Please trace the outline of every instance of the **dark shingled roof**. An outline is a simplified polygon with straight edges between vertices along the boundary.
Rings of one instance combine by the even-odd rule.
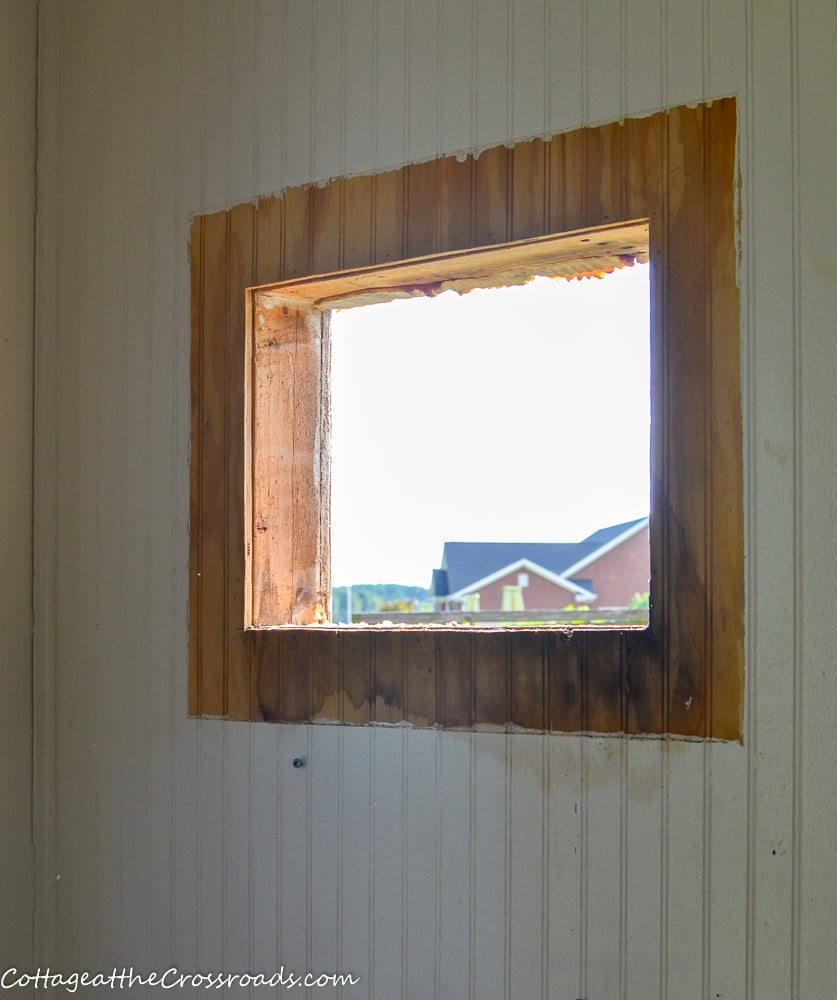
[[[446,570],[440,568],[433,570],[430,592],[431,595],[444,595],[450,592],[448,587]]]
[[[641,518],[600,529],[585,538],[581,544],[588,543],[594,543],[596,548],[601,547],[646,518]]]
[[[441,568],[433,571],[430,595],[439,597],[456,592],[522,559],[526,559],[558,575],[592,554],[645,518],[600,529],[581,541],[572,543],[480,542],[445,542]]]

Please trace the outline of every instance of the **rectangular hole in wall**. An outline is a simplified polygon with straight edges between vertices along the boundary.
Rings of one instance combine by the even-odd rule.
[[[650,566],[648,535],[649,493],[650,371],[649,264],[638,263],[577,281],[537,276],[523,284],[400,299],[333,311],[331,323],[332,461],[332,619],[337,622],[441,623],[454,621],[487,627],[505,625],[647,625]]]

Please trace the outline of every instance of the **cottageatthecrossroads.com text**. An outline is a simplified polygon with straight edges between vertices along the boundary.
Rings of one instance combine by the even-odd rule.
[[[281,966],[279,970],[271,973],[183,973],[173,967],[161,973],[153,971],[145,974],[136,972],[133,967],[113,970],[107,973],[86,971],[66,973],[52,971],[49,967],[30,973],[20,971],[14,968],[6,969],[0,977],[0,987],[6,988],[51,989],[62,988],[71,994],[82,988],[129,989],[140,986],[158,987],[164,990],[190,988],[219,989],[238,987],[301,988],[308,989],[358,985],[360,977],[342,973],[311,973],[297,974]]]

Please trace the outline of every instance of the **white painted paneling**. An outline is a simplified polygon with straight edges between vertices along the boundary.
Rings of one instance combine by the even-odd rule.
[[[258,83],[253,94],[254,138],[253,154],[254,160],[254,188],[256,192],[267,194],[277,191],[281,187],[284,174],[283,144],[287,95],[283,81],[284,59],[277,57],[277,48],[286,37],[285,26],[286,14],[284,4],[255,4],[254,19],[254,56]],[[369,74],[363,76],[368,80]]]
[[[624,67],[625,107],[638,108],[656,108],[665,104],[665,76],[662,55],[662,41],[665,25],[661,17],[659,4],[646,2],[642,0],[628,0],[623,4],[624,14]]]
[[[580,3],[546,5],[546,29],[548,44],[546,53],[548,90],[544,120],[548,131],[551,127],[557,131],[570,129],[585,121],[584,98],[584,74],[586,59],[584,44],[585,5]]]
[[[294,728],[283,734],[277,764],[279,771],[279,835],[278,924],[277,947],[283,962],[300,972],[308,968],[311,944],[309,924],[312,892],[309,875],[311,845],[308,828],[312,776],[310,744],[316,740],[317,734],[307,734],[304,728]],[[307,768],[293,768],[292,762],[296,757],[310,760]]]
[[[582,37],[584,63],[582,80],[583,94],[583,112],[587,123],[597,123],[621,117],[625,112],[621,96],[624,82],[621,10],[619,0],[592,0],[583,4]]]
[[[837,469],[834,390],[837,380],[837,352],[834,345],[837,290],[833,244],[837,224],[835,199],[826,196],[837,166],[837,147],[831,138],[837,133],[837,102],[823,97],[837,92],[837,9],[833,6],[799,4],[792,24],[798,40],[795,69],[795,122],[798,138],[796,171],[798,206],[795,272],[799,350],[799,466],[797,472],[798,655],[802,665],[795,693],[794,731],[796,735],[794,808],[797,822],[794,905],[800,995],[828,995],[834,988],[835,970],[830,928],[837,926],[837,893],[833,892],[835,863],[833,830],[837,827],[837,737],[834,722],[837,706],[834,664],[837,645],[837,619],[835,615],[833,527],[837,520],[837,494],[833,475],[823,471]]]
[[[741,992],[746,975],[748,929],[746,920],[742,919],[740,902],[732,906],[730,900],[740,901],[746,898],[748,873],[747,858],[747,839],[741,825],[744,821],[742,805],[747,786],[748,760],[745,752],[728,753],[726,747],[713,744],[707,748],[707,797],[705,801],[704,850],[708,852],[705,892],[708,921],[707,937],[704,945],[708,951],[708,991],[710,996],[729,997]]]
[[[462,872],[461,855],[455,849],[461,842],[461,822],[467,823],[471,812],[463,807],[462,790],[469,782],[454,765],[452,773],[445,771],[446,761],[441,759],[441,748],[435,734],[421,731],[407,732],[405,751],[405,784],[407,825],[405,829],[403,870],[404,946],[406,955],[402,975],[406,996],[433,996],[436,985],[435,978],[444,965],[445,940],[436,933],[440,928],[437,913],[443,912],[445,893],[461,891],[460,885],[462,877],[468,878],[469,868]],[[451,812],[442,800],[443,790],[452,788],[457,800],[451,804],[456,813],[448,839],[448,824],[442,825]],[[452,854],[457,869],[454,873],[446,863]],[[463,956],[467,963],[467,948]]]
[[[224,799],[218,799],[218,817],[214,825],[220,825],[223,833],[222,891],[223,895],[223,950],[220,954],[226,969],[240,968],[243,962],[250,968],[251,951],[250,946],[253,936],[253,887],[254,873],[251,866],[252,846],[250,841],[251,805],[251,785],[250,778],[253,768],[251,727],[238,727],[234,730],[225,729],[224,756]]]
[[[336,806],[340,788],[340,733],[338,727],[323,727],[317,743],[309,742],[310,763],[306,763],[311,785],[310,795],[308,841],[310,845],[309,866],[307,874],[311,894],[310,915],[307,921],[310,938],[309,968],[317,970],[330,970],[338,967],[338,930],[339,916],[338,903],[340,866],[339,829]]]
[[[328,177],[343,172],[343,125],[345,121],[344,92],[344,63],[346,58],[343,5],[332,0],[317,0],[311,3],[313,44],[312,59],[315,83],[312,87],[312,152],[313,176]]]
[[[543,871],[546,894],[545,927],[549,944],[546,956],[545,996],[582,997],[581,986],[582,897],[583,817],[582,749],[585,739],[545,740],[547,753],[547,787],[550,791],[545,804],[547,827]]]
[[[622,879],[624,896],[622,903],[624,954],[624,995],[630,997],[651,997],[659,992],[663,924],[661,846],[663,831],[663,785],[666,761],[666,746],[659,741],[631,741],[625,752],[622,792],[625,833],[623,844]]]
[[[473,931],[474,965],[472,995],[489,1000],[505,997],[508,960],[508,907],[509,903],[507,833],[510,822],[509,802],[511,774],[508,764],[509,741],[504,736],[491,734],[479,734],[474,737],[473,788],[473,804],[474,830],[471,850],[474,876]]]
[[[440,68],[441,41],[440,0],[424,0],[420,3],[409,2],[405,6],[405,37],[411,42],[420,40],[420,45],[408,44],[404,52],[406,156],[407,161],[427,159],[440,153],[439,134],[442,96],[440,90],[441,81]]]
[[[695,101],[695,95],[702,97],[712,96],[706,92],[708,53],[707,48],[708,10],[709,0],[689,3],[666,3],[663,32],[663,51],[660,57],[666,61],[662,68],[665,84],[663,100],[666,104],[677,105]]]
[[[750,497],[755,506],[750,547],[759,558],[751,588],[752,613],[749,700],[749,724],[746,736],[751,756],[748,793],[748,887],[749,924],[747,986],[753,995],[800,995],[794,983],[793,898],[794,807],[793,770],[793,703],[796,672],[803,666],[796,658],[796,632],[801,626],[796,605],[796,538],[795,501],[798,488],[797,420],[797,331],[794,327],[794,143],[792,115],[793,44],[789,35],[790,5],[782,2],[766,9],[754,4],[749,25],[752,43],[749,114],[750,155],[746,164],[744,195],[749,250],[745,287],[752,288],[753,355],[750,369],[754,442],[750,449]]]
[[[234,149],[231,144],[234,119],[241,114],[240,100],[243,95],[234,95],[232,87],[234,51],[230,32],[235,18],[235,8],[226,0],[206,0],[201,5],[193,5],[199,12],[199,19],[194,26],[200,41],[201,64],[199,69],[201,89],[200,119],[201,129],[200,142],[202,181],[201,195],[208,206],[224,206],[232,202],[232,162],[245,160],[249,151]],[[296,51],[304,57],[304,41],[299,37]]]
[[[472,132],[478,147],[495,145],[511,135],[510,120],[511,89],[509,85],[510,66],[509,59],[509,24],[510,14],[508,0],[480,0],[475,6],[475,105],[476,120]]]
[[[279,727],[252,726],[253,758],[252,771],[249,777],[251,793],[248,837],[251,843],[250,857],[251,871],[249,875],[252,893],[251,956],[253,969],[265,969],[272,965],[276,952],[278,933],[279,862],[278,858],[279,836],[279,768],[289,766],[287,761],[280,761],[279,746],[281,731]]]
[[[459,145],[472,146],[476,143],[474,134],[476,89],[474,84],[475,64],[475,46],[474,41],[477,11],[477,5],[473,3],[462,3],[457,0],[440,0],[440,42],[441,50],[439,70],[440,76],[440,150],[454,150]],[[463,127],[467,127],[470,133],[463,138]]]
[[[622,748],[619,740],[589,739],[581,742],[582,797],[581,885],[580,917],[582,933],[580,945],[580,996],[619,996],[622,991],[623,960],[622,933],[623,864],[622,851]]]
[[[406,115],[406,85],[408,68],[407,51],[408,38],[405,31],[407,13],[404,3],[381,3],[377,1],[374,7],[371,29],[374,34],[374,79],[373,84],[374,116],[372,124],[374,138],[373,163],[393,165],[405,162],[410,128]],[[422,52],[433,51],[426,39],[422,39]]]
[[[833,136],[837,119],[834,4],[653,0],[340,0],[188,0],[121,5],[105,0],[43,0],[41,27],[36,602],[38,959],[76,968],[117,964],[198,971],[344,971],[362,977],[346,997],[583,997],[598,1000],[822,997],[833,992],[835,902],[827,887],[835,864],[834,823],[833,545],[835,441],[834,257]],[[747,715],[744,745],[374,729],[230,724],[186,719],[189,303],[188,216],[298,184],[604,120],[731,93],[739,95],[748,569]],[[21,241],[30,230],[30,209],[14,225]],[[4,263],[0,281],[27,283]],[[12,454],[27,462],[25,439]]]
[[[228,147],[230,151],[227,182],[229,187],[228,202],[235,203],[252,198],[255,187],[255,154],[257,138],[256,106],[262,85],[258,55],[259,27],[255,0],[238,1],[233,6],[227,2],[222,4],[228,20],[230,60],[228,95],[230,106]],[[274,119],[275,111],[268,112],[268,122]],[[246,155],[234,155],[238,150],[246,151]]]
[[[37,22],[37,6],[27,0],[9,0],[2,8],[3,28],[0,32],[0,567],[0,640],[2,651],[3,696],[0,709],[0,874],[4,894],[0,906],[0,966],[22,966],[31,961],[34,870],[32,854],[32,759],[31,710],[32,643],[33,407],[35,174]]]
[[[544,974],[544,882],[543,878],[545,783],[543,741],[522,735],[507,737],[506,766],[508,771],[505,808],[506,828],[506,901],[507,941],[506,975],[511,996],[543,996]]]
[[[343,146],[342,170],[349,175],[367,170],[375,155],[376,117],[376,96],[377,76],[368,70],[376,59],[377,41],[373,29],[377,8],[376,0],[344,0],[345,11],[342,58],[343,77],[341,131]]]
[[[349,728],[342,731],[341,780],[338,800],[341,834],[339,849],[340,872],[338,910],[340,921],[338,957],[340,970],[362,977],[367,985],[374,958],[372,861],[374,848],[373,833],[374,814],[373,807],[378,794],[373,782],[372,756],[373,742],[367,729]]]
[[[434,740],[438,747],[428,746],[428,750],[435,756],[436,773],[428,773],[437,798],[433,836],[436,847],[435,914],[436,934],[435,950],[436,982],[436,996],[441,998],[454,995],[460,991],[463,983],[471,982],[473,941],[472,936],[474,887],[474,867],[472,858],[473,828],[473,814],[472,763],[475,737],[469,734],[450,734],[450,739]],[[427,995],[422,988],[422,975],[434,953],[430,952],[423,956],[416,956],[422,964],[412,970],[418,987],[407,995]]]
[[[407,823],[404,781],[406,769],[406,730],[376,729],[372,735],[373,758],[372,783],[373,790],[370,871],[372,912],[369,974],[373,984],[373,996],[385,996],[388,991],[402,991],[404,970],[407,962],[405,932],[406,915],[403,903],[403,848],[407,835]]]
[[[547,36],[545,31],[546,7],[542,0],[518,0],[510,6],[508,23],[510,130],[513,136],[532,136],[549,130],[545,113],[545,97],[547,90]]]
[[[707,69],[706,87],[708,96],[734,94],[743,97],[744,91],[742,87],[742,62],[746,59],[747,47],[747,17],[742,15],[742,4],[729,4],[726,0],[706,0],[708,49],[705,58]]]
[[[704,997],[703,964],[708,955],[704,950],[704,894],[706,878],[704,840],[704,747],[694,747],[684,743],[673,742],[666,746],[663,758],[663,822],[661,847],[663,870],[661,901],[663,934],[661,961],[662,994],[668,996],[680,992],[687,997]],[[691,828],[686,836],[681,822],[688,815]]]

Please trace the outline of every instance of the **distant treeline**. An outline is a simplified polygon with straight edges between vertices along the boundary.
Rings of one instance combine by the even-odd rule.
[[[429,592],[426,588],[396,584],[352,584],[352,610],[354,615],[364,611],[377,611],[395,610],[397,605],[399,610],[408,610],[404,603],[411,605],[415,603],[416,607],[429,599]],[[332,620],[339,622],[347,622],[346,587],[337,587],[332,590]]]

